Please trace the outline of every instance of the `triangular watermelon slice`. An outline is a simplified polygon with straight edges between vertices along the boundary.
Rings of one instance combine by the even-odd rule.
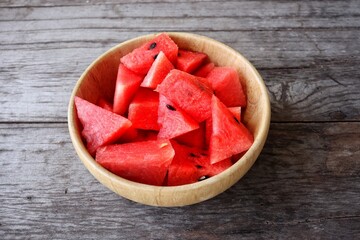
[[[98,103],[97,101],[97,105],[109,111],[113,111],[113,107],[111,103],[103,98],[99,98]]]
[[[128,109],[130,103],[135,94],[139,87],[143,79],[143,77],[138,75],[125,67],[124,65],[120,63],[117,76],[115,92],[114,97],[113,111],[118,114],[123,115],[125,114]]]
[[[196,129],[187,133],[181,135],[175,138],[176,141],[182,144],[192,147],[205,148],[205,121],[200,123],[199,124],[199,128]]]
[[[115,141],[122,135],[123,135],[125,131],[131,127],[132,123],[127,119],[117,114],[111,112],[102,108],[83,99],[79,97],[75,96],[75,103],[78,117],[83,126],[82,135],[85,139],[87,144],[87,148],[90,154],[94,155],[97,148]]]
[[[182,71],[173,68],[161,84],[159,84],[156,90],[161,94],[174,103],[175,107],[181,108],[183,110],[191,117],[198,122],[202,122],[203,121],[211,116],[211,103],[212,89],[207,86],[204,82],[197,77]]]
[[[179,144],[175,141],[171,141],[172,146],[175,151],[175,155],[173,161],[169,167],[167,180],[167,184],[170,186],[187,184],[196,182],[201,181],[218,174],[230,167],[232,163],[230,158],[215,164],[211,164],[209,159],[208,152],[199,148],[195,147],[191,147]]]
[[[191,51],[179,49],[177,61],[176,68],[182,71],[184,71],[188,73],[192,73],[195,70],[206,60],[207,56],[205,53]]]
[[[194,74],[196,76],[206,78],[209,73],[214,69],[215,65],[213,62],[208,62],[210,63],[207,63],[199,68]]]
[[[233,115],[238,122],[241,122],[241,107],[228,107],[228,109]]]
[[[228,107],[233,107],[240,106],[245,107],[247,102],[246,101],[246,96],[244,92],[243,88],[240,82],[238,72],[234,68],[230,67],[215,67],[206,77],[211,84],[215,95]]]
[[[137,48],[130,53],[126,55],[121,58],[121,62],[129,69],[141,75],[146,75],[155,60],[160,52],[161,50],[172,63],[172,65],[176,63],[178,51],[178,47],[176,43],[165,33],[161,33],[161,34],[157,36],[152,40]]]
[[[215,96],[213,96],[211,105],[212,109],[212,132],[210,138],[210,142],[209,146],[210,156],[211,163],[213,164],[222,160],[230,157],[233,155],[240,153],[249,149],[253,142],[253,136],[249,131],[242,123],[237,121],[232,114],[222,102]]]
[[[189,154],[188,147],[178,144],[174,141],[172,141],[172,146],[175,152],[175,155],[169,167],[167,176],[167,180],[166,182],[168,186],[175,186],[193,183],[198,181],[199,177],[199,173],[196,166],[193,162],[189,160]]]
[[[147,88],[140,87],[136,93],[132,101],[129,106],[128,115],[128,119],[133,123],[133,127],[140,129],[149,130],[159,130],[160,128],[158,122],[158,117],[159,97],[159,93]]]
[[[122,144],[108,145],[98,149],[96,153],[96,161],[108,170],[117,175],[124,178],[141,183],[159,186],[163,184],[168,168],[173,158],[175,153],[169,140],[157,140],[153,141],[148,141],[128,143]]]
[[[127,129],[121,137],[115,142],[113,143],[123,143],[136,141],[136,138],[137,140],[139,134],[139,130],[134,127],[133,128],[133,124],[129,129]]]
[[[185,113],[182,109],[174,107],[174,104],[164,96],[160,94],[159,100],[158,121],[160,126],[160,130],[157,138],[164,139],[171,139],[178,136],[191,131],[195,129],[199,128],[199,124],[193,119]]]
[[[142,87],[146,87],[149,88],[154,89],[158,86],[157,85],[161,83],[168,73],[174,68],[173,64],[169,61],[163,52],[161,51],[158,55],[156,59],[153,63],[150,69],[141,84]]]

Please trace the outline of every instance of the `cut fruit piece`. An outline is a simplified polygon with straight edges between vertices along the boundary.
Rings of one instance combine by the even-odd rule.
[[[209,73],[215,68],[215,64],[212,62],[210,62],[206,64],[198,69],[194,74],[196,76],[206,78]]]
[[[174,103],[175,107],[181,108],[183,110],[191,117],[198,122],[202,122],[203,121],[211,116],[211,102],[212,90],[202,81],[198,78],[192,75],[173,68],[161,84],[159,84],[156,90],[163,95],[169,100]]]
[[[171,186],[187,184],[194,183],[198,181],[201,181],[218,174],[225,170],[232,165],[230,158],[215,164],[211,164],[209,159],[208,152],[196,147],[190,147],[183,145],[179,144],[175,141],[171,141],[175,154],[173,161],[169,167],[167,181],[167,185]]]
[[[168,168],[173,158],[175,153],[169,140],[156,140],[152,141],[135,142],[131,143],[110,145],[99,148],[96,154],[96,161],[105,168],[111,172],[123,178],[141,183],[160,186],[164,181]]]
[[[123,115],[125,114],[128,109],[129,105],[140,85],[143,79],[143,78],[125,67],[124,65],[120,63],[117,76],[115,92],[114,97],[114,102],[113,111],[118,114]]]
[[[97,103],[97,105],[104,109],[108,110],[109,111],[113,111],[113,107],[112,104],[103,98],[100,98]]]
[[[116,142],[113,143],[122,143],[131,142],[136,141],[134,140],[138,138],[138,132],[139,130],[135,128],[132,126],[125,132],[124,133]]]
[[[149,130],[159,130],[160,128],[158,122],[158,117],[159,97],[159,93],[147,88],[140,87],[136,93],[132,101],[129,106],[128,115],[128,119],[133,123],[133,127],[140,129]]]
[[[192,73],[195,70],[207,59],[207,55],[204,53],[191,51],[179,49],[178,52],[178,56],[177,61],[176,68],[182,71],[184,71],[188,73]]]
[[[113,142],[123,135],[131,126],[133,124],[127,119],[110,111],[104,109],[83,99],[79,97],[75,96],[75,103],[77,111],[77,115],[83,127],[82,135],[86,141],[88,151],[93,156],[99,147]]]
[[[241,122],[237,122],[234,117],[224,104],[214,95],[212,98],[212,130],[210,138],[210,142],[209,146],[210,156],[211,163],[213,164],[227,158],[231,157],[231,156],[245,151],[249,149],[253,142],[253,136],[249,131]]]
[[[175,186],[193,183],[198,181],[199,177],[199,173],[197,168],[194,163],[188,159],[189,153],[186,146],[181,145],[176,143],[177,142],[172,141],[172,145],[175,152],[174,157],[169,167],[167,177],[166,184],[169,186]]]
[[[201,122],[199,125],[199,128],[184,134],[177,137],[176,138],[175,140],[182,144],[192,147],[205,148],[205,122]]]
[[[138,130],[138,134],[135,140],[134,139],[134,143],[136,141],[141,141],[156,140],[158,139],[157,134],[158,136],[158,131],[148,130]]]
[[[212,133],[212,117],[208,118],[205,122],[205,143],[208,148],[210,144],[210,141]]]
[[[151,67],[158,54],[162,51],[173,65],[177,62],[178,47],[176,44],[166,33],[162,33],[154,38],[154,39],[146,43],[140,47],[135,49],[131,52],[121,58],[121,62],[129,69],[133,71],[138,74],[145,76]]]
[[[182,110],[179,108],[175,107],[173,103],[164,96],[160,94],[159,100],[158,121],[160,126],[160,130],[157,138],[164,139],[171,139],[178,136],[191,131],[195,129],[199,128],[199,124]]]
[[[174,68],[173,64],[169,61],[163,52],[161,51],[158,55],[156,59],[153,63],[150,69],[141,84],[141,87],[145,87],[149,88],[154,89],[156,88],[158,84],[160,84],[169,72]]]
[[[241,107],[228,107],[229,110],[233,115],[238,122],[241,122]]]
[[[246,97],[244,93],[242,85],[241,85],[238,73],[234,68],[228,67],[215,67],[206,77],[212,85],[212,89],[214,90],[214,94],[228,107],[234,107],[239,106],[246,107]]]

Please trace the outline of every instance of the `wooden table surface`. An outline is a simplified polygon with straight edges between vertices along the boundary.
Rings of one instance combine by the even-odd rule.
[[[0,84],[0,239],[246,239],[360,239],[360,1],[244,1],[178,0],[156,1],[147,0],[125,1],[105,1],[5,0],[0,2]],[[82,72],[99,55],[118,43],[140,35],[164,31],[183,31],[201,34],[225,43],[237,50],[250,60],[260,72],[269,90],[272,107],[272,121],[268,138],[264,149],[254,166],[239,182],[221,195],[199,204],[178,208],[161,208],[145,206],[120,197],[103,186],[87,171],[78,158],[71,143],[67,127],[67,106],[71,91]]]

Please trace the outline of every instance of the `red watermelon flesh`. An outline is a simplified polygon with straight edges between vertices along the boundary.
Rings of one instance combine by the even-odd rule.
[[[246,107],[246,97],[239,79],[238,72],[234,68],[230,67],[215,67],[206,77],[211,84],[215,95],[228,107],[234,107],[239,106]]]
[[[210,156],[211,163],[213,164],[227,158],[231,157],[231,156],[245,151],[249,149],[253,142],[253,136],[249,131],[241,122],[237,122],[234,117],[224,104],[214,95],[212,98],[212,133],[211,133],[209,146]]]
[[[97,105],[109,111],[113,111],[113,107],[112,104],[103,98],[100,98],[97,103]]]
[[[191,51],[179,49],[177,61],[176,68],[182,71],[184,71],[188,73],[191,73],[195,70],[207,59],[207,55],[204,53]]]
[[[208,118],[205,122],[205,142],[206,146],[209,146],[212,133],[212,117]]]
[[[212,132],[212,119],[210,116],[205,122],[205,142],[206,146],[209,146],[210,142],[210,140]],[[231,113],[236,121],[241,122],[241,107],[229,107],[228,109]]]
[[[137,139],[139,134],[138,132],[139,130],[132,126],[124,132],[124,134],[114,143],[121,143],[132,142],[136,139]]]
[[[118,114],[123,115],[125,114],[128,109],[129,105],[140,85],[143,79],[144,78],[140,76],[128,69],[122,64],[120,62],[117,76],[115,92],[114,96],[114,100],[113,111]]]
[[[157,140],[158,138],[158,131],[148,130],[138,130],[138,134],[135,140],[133,141],[140,141]]]
[[[198,77],[192,75],[173,68],[161,84],[158,85],[156,91],[163,95],[172,102],[176,108],[180,108],[186,112],[191,117],[198,122],[202,122],[203,121],[211,116],[211,101],[212,91],[203,81],[199,81]]]
[[[164,52],[166,56],[172,64],[175,64],[177,60],[178,48],[176,44],[166,33],[162,33],[154,38],[154,39],[146,43],[140,47],[135,49],[131,52],[121,58],[121,62],[128,68],[133,71],[141,75],[146,75],[160,51]]]
[[[160,128],[158,122],[158,117],[159,97],[159,93],[147,88],[140,87],[136,93],[132,101],[129,106],[128,115],[128,119],[133,123],[133,127],[140,129],[151,130],[159,130]]]
[[[241,107],[228,107],[228,109],[233,115],[238,122],[241,122]]]
[[[104,109],[83,99],[79,97],[75,96],[75,103],[77,111],[77,115],[83,127],[82,134],[86,141],[88,150],[91,155],[94,155],[96,151],[99,147],[113,142],[119,138],[125,131],[131,127],[132,123],[127,119],[110,111]]]
[[[168,73],[174,68],[173,64],[169,61],[163,52],[161,51],[158,55],[156,59],[153,63],[150,69],[141,84],[142,87],[146,87],[149,88],[154,89],[158,86],[157,85],[161,83]]]
[[[209,159],[208,152],[199,148],[195,147],[190,147],[183,145],[179,144],[175,141],[171,141],[172,145],[175,151],[175,155],[173,161],[169,167],[167,180],[167,184],[170,186],[187,184],[194,183],[198,181],[201,181],[218,174],[225,170],[232,165],[230,158],[215,164],[211,164]]]
[[[194,74],[196,76],[206,78],[209,73],[214,69],[215,65],[213,62],[210,62],[206,64],[198,69]]]
[[[115,174],[126,179],[137,182],[147,184],[160,186],[164,181],[168,168],[173,158],[175,153],[169,140],[157,140],[153,141],[148,141],[120,144],[108,145],[98,149],[96,153],[96,161],[105,168]]]
[[[174,157],[169,167],[166,181],[168,186],[175,186],[193,183],[198,181],[199,177],[199,173],[197,168],[193,162],[188,159],[189,152],[188,152],[186,147],[182,145],[175,143],[177,142],[172,141],[172,145],[175,152]]]
[[[191,131],[195,129],[199,128],[199,124],[193,119],[185,113],[182,109],[178,108],[169,100],[164,96],[160,94],[159,101],[158,118],[158,122],[160,126],[160,130],[157,138],[164,139],[171,139],[178,136]]]
[[[205,121],[199,124],[199,128],[184,134],[177,137],[176,138],[175,140],[180,143],[191,147],[205,148]]]

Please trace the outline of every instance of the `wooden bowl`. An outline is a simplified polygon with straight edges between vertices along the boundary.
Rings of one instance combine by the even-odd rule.
[[[270,121],[270,103],[266,87],[261,77],[253,65],[238,52],[223,44],[210,38],[188,33],[177,33],[169,32],[169,36],[178,44],[179,48],[205,52],[214,63],[219,66],[231,66],[237,69],[241,77],[242,83],[246,90],[248,101],[246,109],[242,112],[245,124],[254,135],[254,142],[250,149],[232,166],[220,174],[196,183],[172,187],[153,186],[130,181],[115,175],[99,165],[89,153],[83,143],[79,129],[79,125],[74,104],[74,96],[79,96],[95,104],[100,96],[106,96],[110,101],[113,97],[116,78],[120,57],[153,38],[156,34],[142,36],[122,43],[112,48],[96,59],[85,71],[77,82],[70,99],[68,110],[68,126],[72,142],[79,157],[87,169],[104,185],[116,193],[126,198],[143,204],[157,206],[181,206],[193,204],[209,199],[223,192],[237,182],[250,168],[256,160],[262,149],[267,137]]]

